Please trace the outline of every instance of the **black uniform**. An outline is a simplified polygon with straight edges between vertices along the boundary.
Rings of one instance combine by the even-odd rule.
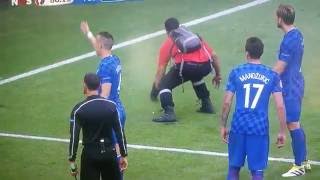
[[[76,158],[77,148],[78,147],[80,130],[82,127],[83,139],[83,143],[84,147],[82,152],[81,161],[81,167],[80,176],[81,180],[100,180],[100,174],[103,180],[116,180],[120,179],[120,170],[117,162],[116,151],[112,144],[112,128],[115,132],[118,143],[119,142],[121,156],[123,157],[127,156],[126,140],[124,132],[119,119],[115,104],[113,102],[99,96],[89,96],[88,98],[74,107],[71,114],[70,127],[70,133],[71,135],[69,149],[69,160],[73,162]]]

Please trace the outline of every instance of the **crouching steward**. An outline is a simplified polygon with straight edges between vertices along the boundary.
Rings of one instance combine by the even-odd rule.
[[[81,158],[81,163],[80,180],[100,180],[100,176],[104,180],[110,179],[115,180],[121,180],[121,172],[127,168],[127,151],[125,134],[120,121],[115,103],[98,95],[100,84],[99,77],[95,74],[89,73],[84,76],[84,92],[86,99],[75,106],[72,111],[70,121],[70,132],[69,159],[71,171],[71,175],[76,176],[77,174],[77,168],[75,163],[79,139],[80,131],[82,128],[83,144],[83,148]],[[116,151],[112,143],[112,130],[114,130],[120,150],[121,157],[118,165]]]
[[[209,95],[210,95],[203,78],[211,72],[215,72],[212,82],[217,87],[219,87],[221,80],[219,62],[218,57],[212,48],[200,37],[179,24],[178,20],[175,18],[170,18],[165,21],[165,28],[168,36],[161,46],[158,61],[158,65],[155,80],[150,95],[152,100],[156,100],[158,95],[160,96],[161,105],[164,110],[164,114],[159,117],[154,118],[153,121],[158,122],[176,122],[176,116],[174,110],[174,104],[172,96],[172,90],[185,82],[190,81],[192,82],[194,90],[197,96],[201,101],[201,106],[198,112],[209,113],[214,113],[214,109]],[[172,57],[174,64],[166,74],[167,65]]]

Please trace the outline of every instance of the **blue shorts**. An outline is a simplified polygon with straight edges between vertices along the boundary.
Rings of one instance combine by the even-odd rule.
[[[126,118],[126,114],[124,108],[121,106],[117,106],[118,117],[120,121],[122,128],[124,129]],[[116,136],[114,131],[112,131],[112,143],[114,144],[118,143],[117,142]]]
[[[287,123],[294,122],[298,122],[300,119],[302,103],[302,98],[288,99],[284,98],[284,102],[286,110],[286,117]]]
[[[298,122],[300,119],[302,105],[302,101],[304,96],[304,81],[302,76],[298,74],[299,77],[293,79],[296,79],[288,85],[287,86],[283,86],[283,97],[286,110],[286,115],[287,123],[294,122]]]
[[[264,170],[267,166],[268,161],[269,145],[269,136],[267,135],[262,136],[260,135],[246,135],[234,133],[230,132],[229,137],[228,150],[229,166],[236,167],[240,167],[244,166],[245,160],[247,157],[248,168],[251,170]]]

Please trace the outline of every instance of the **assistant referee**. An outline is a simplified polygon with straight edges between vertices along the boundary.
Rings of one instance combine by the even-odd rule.
[[[75,106],[72,111],[70,121],[70,132],[69,159],[71,170],[71,174],[76,177],[77,171],[75,163],[79,139],[80,131],[82,128],[83,138],[83,149],[81,157],[81,163],[80,180],[100,180],[100,176],[104,180],[121,180],[120,172],[126,169],[128,164],[126,159],[127,153],[126,140],[124,130],[121,125],[115,103],[97,95],[100,84],[99,78],[96,74],[88,73],[84,76],[84,89],[83,91],[86,99]],[[116,151],[112,144],[112,129],[114,130],[120,149],[121,156],[118,166]]]

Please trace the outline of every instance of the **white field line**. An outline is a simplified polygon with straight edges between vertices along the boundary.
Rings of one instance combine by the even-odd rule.
[[[56,63],[38,68],[21,74],[16,75],[12,77],[1,80],[0,81],[0,85],[1,85],[15,81],[24,78],[52,69],[79,61],[93,56],[95,55],[95,51],[93,51],[78,56],[63,60],[60,61]],[[255,6],[256,6],[267,2],[271,0],[257,0],[252,2],[234,7],[229,9],[224,10],[220,12],[203,17],[184,23],[183,25],[188,26],[192,26],[211,20],[227,15],[246,9]],[[124,47],[132,45],[143,41],[157,37],[166,33],[165,32],[164,30],[160,30],[152,33],[141,36],[137,38],[120,43],[114,46],[113,49],[114,50]]]
[[[211,156],[224,157],[228,157],[228,153],[214,152],[210,151],[194,150],[177,148],[173,148],[161,147],[142,145],[138,145],[128,144],[127,146],[130,148],[134,149],[143,150],[149,150],[160,151],[171,152],[189,154],[204,155]],[[0,137],[9,137],[23,139],[27,139],[45,141],[61,142],[65,143],[69,143],[69,139],[66,139],[49,137],[35,136],[18,134],[4,133],[0,133]],[[281,158],[269,157],[269,161],[284,162],[292,163],[294,159]],[[312,161],[311,159],[310,163],[314,165],[320,165],[320,161]]]

